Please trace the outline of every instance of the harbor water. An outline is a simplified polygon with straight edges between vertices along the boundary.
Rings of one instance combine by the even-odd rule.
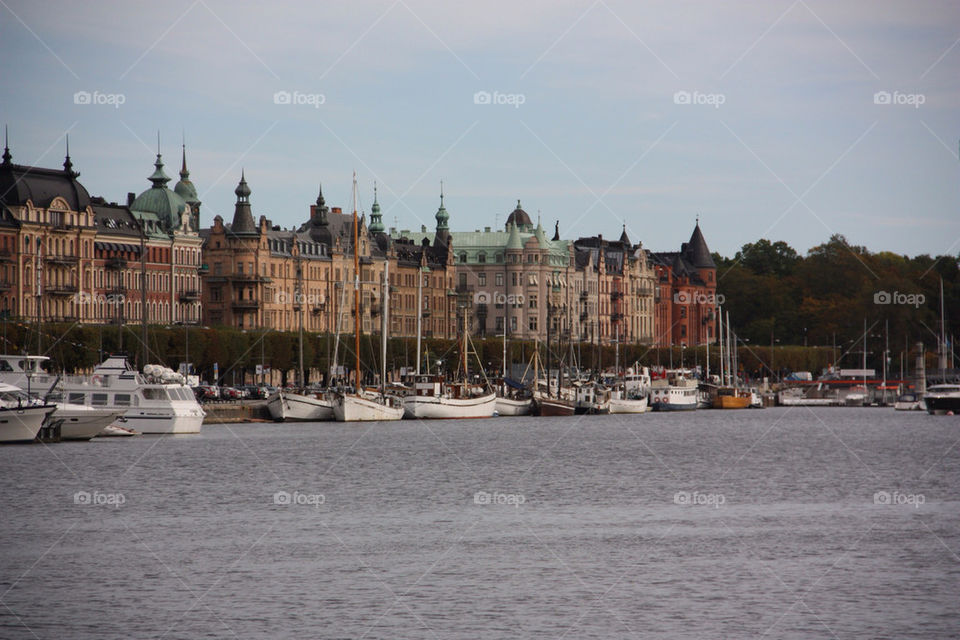
[[[0,448],[0,595],[0,638],[456,638],[947,638],[960,636],[960,418],[882,409],[797,407],[759,410],[364,424],[258,424],[206,426],[198,436],[126,438]]]

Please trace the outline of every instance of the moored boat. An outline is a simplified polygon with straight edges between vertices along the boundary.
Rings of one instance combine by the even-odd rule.
[[[923,401],[918,394],[910,392],[912,393],[905,393],[900,395],[894,405],[894,409],[898,411],[924,411],[924,406]]]
[[[751,394],[749,391],[733,387],[719,387],[713,401],[713,409],[743,409],[748,408],[751,404]]]
[[[336,394],[332,408],[335,419],[339,422],[384,421],[393,421],[400,420],[404,414],[404,408],[397,398],[385,396],[372,392],[363,391],[359,394],[343,392]]]
[[[55,411],[56,406],[30,397],[27,393],[18,387],[7,384],[0,384],[0,443],[30,442],[34,440],[39,432],[46,418]]]
[[[660,379],[653,382],[651,393],[651,402],[654,411],[681,411],[694,410],[698,409],[699,391],[697,381],[678,376],[671,381]]]
[[[279,389],[268,398],[267,405],[272,418],[276,421],[308,421],[312,422],[334,420],[334,402],[318,393],[317,394],[297,393],[290,391]]]
[[[89,406],[66,403],[56,403],[56,411],[47,419],[47,424],[51,426],[59,426],[61,440],[89,440],[98,435],[123,415],[123,411],[106,408],[97,408]]]
[[[496,397],[496,411],[499,416],[522,416],[529,415],[533,410],[533,398],[516,399],[507,397]]]
[[[938,384],[927,387],[923,401],[928,412],[932,415],[955,415],[960,414],[960,385],[954,384]]]

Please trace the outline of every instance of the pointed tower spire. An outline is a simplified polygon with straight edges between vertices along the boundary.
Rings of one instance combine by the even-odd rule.
[[[9,149],[8,130],[7,124],[5,127],[5,143],[4,152],[2,157],[3,165],[10,165],[12,162],[12,156]]]
[[[560,240],[559,231],[559,221],[555,221],[555,233],[552,239],[555,242]]]
[[[444,206],[444,200],[443,183],[441,180],[440,201],[440,206],[435,216],[437,223],[436,232],[447,232],[449,228],[448,225],[449,215]]]
[[[623,225],[622,233],[619,240],[624,246],[631,246],[631,244],[628,235],[627,236],[625,221]]]
[[[237,198],[231,230],[234,234],[241,235],[255,235],[259,234],[259,229],[254,221],[249,200],[251,190],[245,179],[245,172],[242,168],[241,180],[235,190]]]
[[[66,154],[63,166],[64,172],[73,177],[79,176],[79,173],[74,172],[72,163],[70,158],[69,149],[69,134],[66,134]]]
[[[371,209],[371,221],[369,229],[371,233],[381,233],[385,230],[382,221],[381,209],[377,197],[377,186],[375,181],[374,186],[374,200]]]
[[[182,143],[182,164],[181,168],[180,173],[181,180],[187,180],[189,177],[189,172],[187,168],[186,160],[185,143]]]

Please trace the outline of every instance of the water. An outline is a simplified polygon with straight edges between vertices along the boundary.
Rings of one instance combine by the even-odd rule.
[[[943,638],[960,636],[960,502],[960,419],[873,409],[792,408],[725,412],[419,423],[207,426],[201,436],[147,437],[52,445],[0,447],[3,491],[0,506],[0,638],[743,638]]]

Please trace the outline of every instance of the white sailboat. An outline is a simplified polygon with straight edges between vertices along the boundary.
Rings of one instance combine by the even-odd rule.
[[[387,320],[388,314],[389,279],[387,275],[390,260],[385,260],[385,269],[382,287],[382,299],[381,362],[381,389],[379,393],[363,390],[361,382],[360,353],[360,337],[361,325],[360,308],[361,286],[359,262],[359,226],[356,207],[356,176],[354,173],[353,186],[354,268],[355,284],[354,282],[355,363],[355,392],[342,391],[336,395],[333,405],[334,416],[338,422],[375,421],[387,421],[400,420],[404,414],[404,408],[397,397],[388,396],[384,393],[386,373],[386,343],[389,324]]]
[[[467,367],[469,339],[466,324],[466,313],[464,316],[463,337],[461,351],[464,380],[459,383],[448,383],[440,376],[419,376],[414,384],[414,393],[404,398],[404,413],[406,418],[436,419],[491,418],[497,408],[497,398],[495,392],[484,386],[471,384],[467,379]]]
[[[533,399],[528,390],[519,388],[516,383],[508,382],[507,373],[508,369],[507,358],[506,325],[504,327],[503,340],[502,371],[502,383],[496,399],[496,412],[498,416],[505,417],[525,416],[530,414],[533,409]]]

